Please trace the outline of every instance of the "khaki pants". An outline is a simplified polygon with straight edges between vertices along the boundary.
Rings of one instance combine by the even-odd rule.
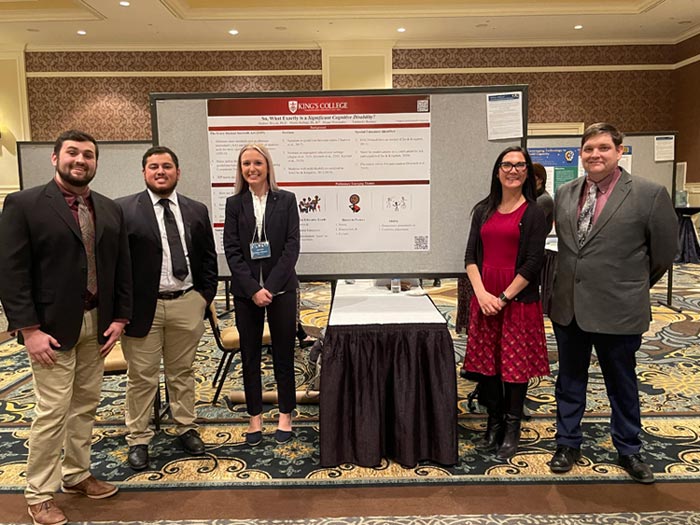
[[[198,427],[195,423],[195,382],[193,366],[199,341],[204,331],[203,319],[206,302],[202,295],[193,290],[176,299],[170,300],[158,300],[151,329],[145,337],[140,338],[123,336],[122,346],[128,365],[128,381],[126,393],[126,424],[128,431],[126,439],[129,446],[148,444],[155,434],[149,426],[151,411],[159,384],[161,357],[169,395],[170,409],[179,435]]]
[[[78,343],[72,349],[56,351],[57,361],[51,368],[32,363],[33,383],[36,400],[35,415],[30,432],[25,497],[29,505],[52,499],[62,480],[67,485],[75,485],[90,475],[90,457],[93,425],[100,398],[104,366],[104,359],[100,356],[97,338],[97,308],[85,313]],[[61,462],[61,450],[65,455]]]

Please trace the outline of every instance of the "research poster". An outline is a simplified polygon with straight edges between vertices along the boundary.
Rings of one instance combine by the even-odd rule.
[[[223,253],[222,240],[226,198],[233,194],[238,151],[246,144],[259,143],[270,149],[278,184],[296,195],[300,218],[302,253],[428,251],[430,247],[430,95],[393,95],[388,96],[293,97],[217,99],[208,100],[208,125],[213,223],[217,240],[217,250]]]
[[[528,150],[533,162],[542,164],[547,172],[547,178],[546,189],[553,197],[559,187],[583,174],[579,165],[579,152],[578,148],[570,147],[544,147],[542,148],[529,148]]]

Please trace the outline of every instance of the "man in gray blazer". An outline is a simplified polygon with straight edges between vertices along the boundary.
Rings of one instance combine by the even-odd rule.
[[[581,421],[584,414],[591,350],[595,346],[611,406],[611,432],[619,463],[636,482],[654,483],[653,473],[641,456],[641,421],[635,356],[651,318],[650,289],[663,275],[673,262],[678,249],[678,227],[675,211],[665,188],[648,180],[632,176],[618,165],[623,151],[622,141],[624,137],[613,125],[598,123],[587,127],[582,138],[581,159],[586,175],[559,188],[556,194],[555,221],[558,238],[558,264],[554,284],[551,317],[558,346],[559,368],[555,391],[557,406],[557,448],[549,466],[554,473],[568,472],[579,458],[582,439]]]

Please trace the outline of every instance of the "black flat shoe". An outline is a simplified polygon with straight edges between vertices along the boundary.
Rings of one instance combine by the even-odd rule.
[[[302,339],[304,340],[299,340],[299,346],[302,350],[303,349],[313,346],[315,342],[315,340],[311,339]]]
[[[550,462],[550,470],[555,473],[565,473],[571,470],[573,466],[581,456],[580,450],[564,445],[558,445],[556,450]]]
[[[247,432],[245,436],[246,444],[250,446],[255,446],[259,445],[262,441],[262,431],[257,431],[255,432]]]
[[[286,431],[278,429],[275,432],[275,440],[280,444],[290,441],[293,437],[294,435],[293,431]]]
[[[631,476],[634,481],[645,484],[651,484],[655,481],[653,473],[648,465],[644,462],[639,454],[634,454],[630,455],[619,455],[618,464]]]
[[[130,466],[133,470],[140,471],[146,469],[149,463],[148,445],[135,445],[130,447],[129,446],[128,457],[128,461]]]
[[[206,449],[204,443],[196,430],[191,429],[179,436],[179,440],[185,452],[192,455],[203,455]]]

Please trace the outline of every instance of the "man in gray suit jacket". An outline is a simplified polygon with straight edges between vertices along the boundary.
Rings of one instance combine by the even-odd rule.
[[[673,262],[678,248],[678,224],[673,206],[665,188],[648,180],[632,176],[618,165],[623,151],[623,136],[612,124],[598,123],[587,127],[582,138],[581,159],[586,175],[559,188],[556,194],[555,221],[558,238],[558,264],[554,284],[551,317],[558,346],[559,368],[555,391],[557,404],[557,448],[549,466],[554,473],[568,472],[579,458],[582,439],[581,421],[585,410],[588,375],[592,347],[595,346],[611,406],[611,435],[621,465],[636,482],[653,483],[654,477],[650,468],[641,458],[641,421],[635,355],[641,344],[642,334],[648,329],[651,316],[649,289],[660,279]]]

